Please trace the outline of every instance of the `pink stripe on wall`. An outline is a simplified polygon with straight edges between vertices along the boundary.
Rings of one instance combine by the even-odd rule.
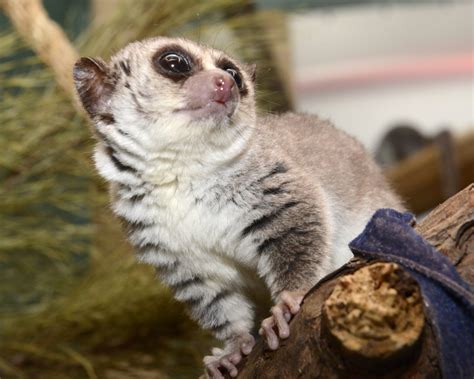
[[[474,75],[474,52],[469,52],[441,56],[415,57],[392,60],[378,60],[363,62],[346,63],[342,66],[331,68],[323,67],[301,72],[295,77],[295,90],[299,92],[315,92],[344,89],[351,87],[356,87],[372,85],[382,85],[392,83],[430,79],[436,79]]]

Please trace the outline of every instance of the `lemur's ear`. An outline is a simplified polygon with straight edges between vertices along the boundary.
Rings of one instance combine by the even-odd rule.
[[[108,76],[108,68],[106,62],[99,58],[82,57],[74,64],[73,75],[75,86],[82,104],[91,117],[93,117],[107,110],[107,103],[114,88],[114,85]]]
[[[257,82],[256,81],[256,71],[257,67],[256,64],[251,64],[250,66],[249,64],[247,70],[253,83]]]

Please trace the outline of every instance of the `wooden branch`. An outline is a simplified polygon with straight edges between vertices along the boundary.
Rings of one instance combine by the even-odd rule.
[[[30,46],[44,63],[52,69],[59,85],[72,100],[77,110],[82,114],[82,109],[77,102],[72,77],[72,69],[74,64],[78,58],[78,54],[62,29],[57,23],[50,19],[40,0],[2,0],[0,4],[19,34],[27,41]]]
[[[394,263],[370,263],[361,259],[354,259],[313,288],[306,297],[300,312],[290,324],[291,334],[276,351],[268,351],[260,340],[253,352],[241,363],[239,378],[368,378],[441,378],[437,352],[437,346],[431,324],[424,320],[421,297],[418,287],[410,276]],[[417,230],[432,244],[451,259],[465,279],[473,283],[474,261],[474,184],[465,189],[434,210],[417,226]]]
[[[401,162],[392,168],[388,168],[385,173],[394,188],[402,197],[407,203],[408,208],[415,213],[425,212],[445,200],[443,181],[443,157],[439,145],[435,144],[425,148],[419,152]],[[458,190],[465,187],[474,181],[474,150],[472,147],[474,144],[474,132],[469,134],[455,138],[454,141],[453,151],[455,155],[453,159],[459,182],[459,186]]]
[[[422,297],[417,283],[398,264],[378,262],[361,268],[352,274],[345,275],[338,280],[332,293],[324,303],[322,311],[322,333],[328,340],[339,354],[347,361],[351,361],[353,365],[371,370],[375,367],[385,368],[403,362],[414,350],[420,338],[424,325],[424,319]]]
[[[442,253],[447,256],[456,267],[461,276],[469,283],[474,286],[474,184],[470,184],[469,186],[436,208],[423,220],[417,225],[416,230],[431,244]]]

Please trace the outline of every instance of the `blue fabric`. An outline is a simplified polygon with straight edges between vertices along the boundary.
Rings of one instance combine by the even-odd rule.
[[[428,243],[413,229],[414,221],[413,215],[409,213],[400,213],[391,209],[380,209],[372,217],[362,234],[353,240],[349,245],[354,255],[369,259],[374,259],[398,263],[406,269],[419,284],[423,297],[427,316],[433,325],[438,347],[440,361],[443,377],[447,379],[474,378],[474,291],[460,276],[447,257],[440,253]]]

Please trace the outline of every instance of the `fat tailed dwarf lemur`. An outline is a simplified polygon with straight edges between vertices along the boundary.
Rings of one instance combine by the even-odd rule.
[[[255,114],[255,67],[244,64],[217,50],[185,40],[159,37],[131,43],[112,57],[110,63],[94,58],[81,58],[74,67],[74,80],[81,102],[92,120],[97,141],[94,158],[99,173],[110,183],[113,211],[128,224],[129,239],[135,248],[139,259],[156,267],[162,281],[172,289],[176,298],[187,305],[192,317],[224,343],[223,349],[215,349],[204,360],[208,376],[221,379],[223,371],[236,377],[238,361],[253,349],[256,330],[264,337],[270,349],[277,349],[280,339],[289,336],[288,322],[299,309],[303,296],[317,281],[352,258],[347,243],[361,231],[374,211],[382,207],[402,208],[401,202],[388,186],[375,163],[356,140],[318,117],[291,113],[262,116]],[[266,289],[273,302],[269,317],[263,320],[259,329],[255,328],[262,307],[268,304],[261,295]]]

